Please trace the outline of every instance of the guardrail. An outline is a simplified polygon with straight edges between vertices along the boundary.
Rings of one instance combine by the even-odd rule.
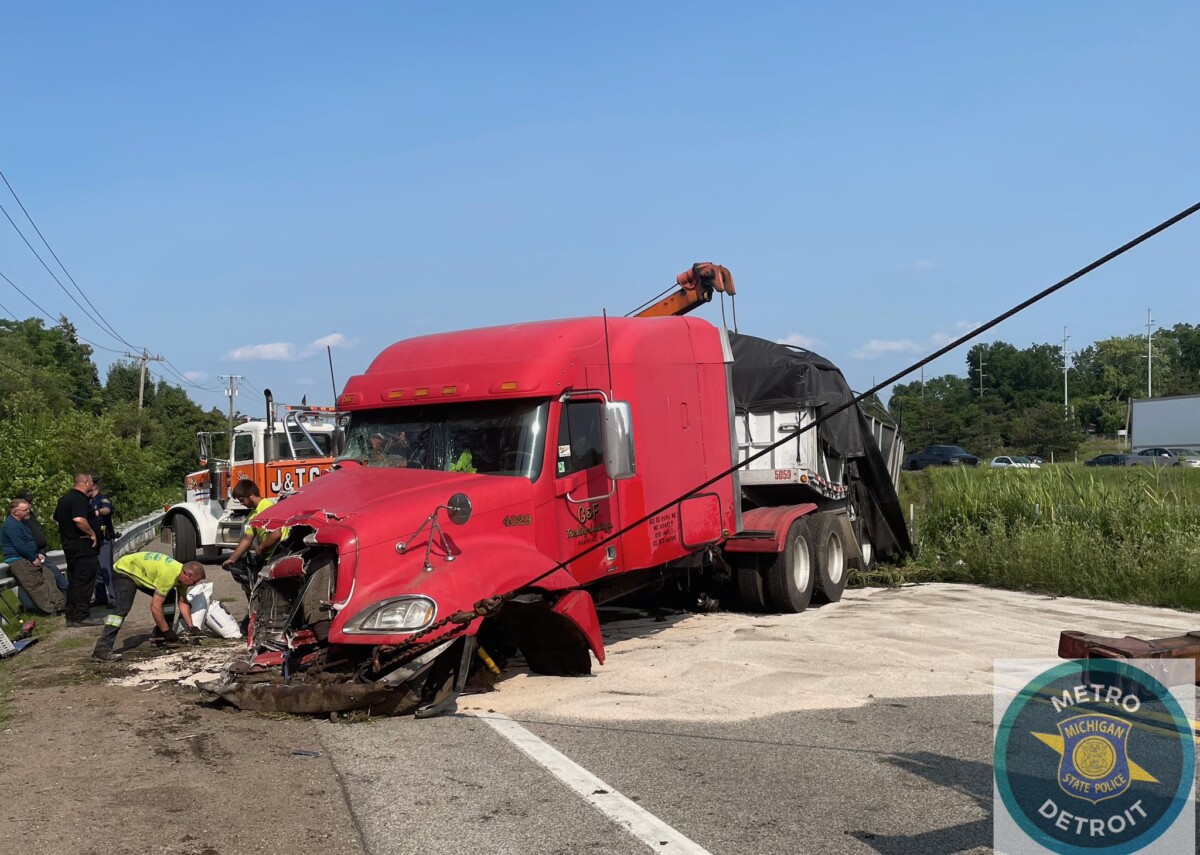
[[[134,550],[155,538],[162,523],[164,512],[159,511],[121,525],[121,535],[113,543],[113,560]],[[0,562],[0,594],[11,588],[15,588],[17,584],[9,571],[7,563]],[[53,562],[61,571],[66,569],[65,557],[60,549],[47,553],[47,560]],[[0,612],[0,622],[4,622],[3,612]]]

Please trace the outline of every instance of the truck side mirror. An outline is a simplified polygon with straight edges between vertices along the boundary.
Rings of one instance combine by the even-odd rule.
[[[607,476],[614,481],[628,479],[636,475],[636,461],[632,429],[631,408],[628,402],[605,402],[603,410],[603,428],[604,462]]]
[[[450,522],[456,525],[463,525],[469,520],[472,514],[472,505],[467,495],[461,492],[452,495],[447,502],[445,506],[447,510],[447,516]]]

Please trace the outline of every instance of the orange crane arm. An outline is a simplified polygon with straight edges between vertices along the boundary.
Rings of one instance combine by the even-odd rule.
[[[681,315],[687,314],[712,299],[714,291],[734,295],[735,289],[732,275],[727,268],[708,262],[695,264],[675,278],[680,290],[636,313],[633,317],[655,317]]]

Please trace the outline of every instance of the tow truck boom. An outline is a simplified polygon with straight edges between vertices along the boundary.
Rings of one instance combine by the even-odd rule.
[[[697,263],[676,277],[676,282],[681,289],[638,312],[632,316],[642,317],[682,316],[711,301],[714,292],[726,293],[732,296],[736,293],[733,278],[728,268],[708,262]]]

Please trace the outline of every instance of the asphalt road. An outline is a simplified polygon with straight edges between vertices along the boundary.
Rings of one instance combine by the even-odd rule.
[[[714,853],[872,853],[925,855],[991,851],[992,727],[991,664],[995,658],[1051,657],[1060,628],[1166,635],[1196,623],[1194,615],[989,591],[961,586],[928,586],[891,592],[854,592],[842,603],[800,616],[699,615],[651,628],[644,620],[606,626],[611,658],[593,677],[572,679],[522,676],[500,684],[499,692],[463,698],[458,715],[434,720],[377,719],[365,725],[320,725],[319,736],[336,769],[368,853]],[[535,736],[544,745],[531,756],[500,730]]]
[[[590,723],[547,715],[520,721],[523,726],[697,844],[698,850],[716,853],[922,853],[991,851],[991,702],[985,698],[912,699],[882,702],[852,711],[830,710],[790,714],[738,723],[699,726],[668,721]],[[364,728],[327,732],[322,739],[341,775],[368,851],[375,853],[592,853],[641,853],[649,848],[595,809],[477,718],[462,715],[437,721],[389,720]]]

